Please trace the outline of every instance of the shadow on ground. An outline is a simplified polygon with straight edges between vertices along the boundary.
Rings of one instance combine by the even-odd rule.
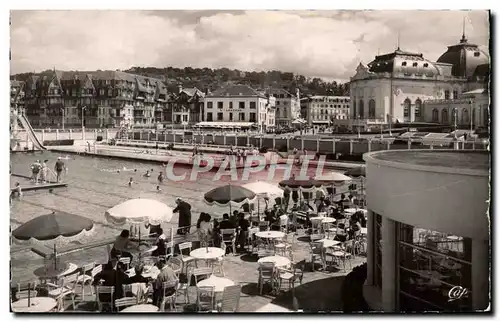
[[[305,312],[342,312],[343,308],[343,304],[341,298],[341,291],[344,278],[343,276],[336,276],[334,277],[318,280],[303,284],[295,287],[295,297],[298,305],[298,309],[302,309]],[[287,291],[274,299],[271,303],[293,310],[295,309],[293,303],[294,301],[292,291]]]

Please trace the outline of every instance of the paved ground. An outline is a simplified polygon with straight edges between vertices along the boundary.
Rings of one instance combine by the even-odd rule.
[[[312,272],[310,263],[309,247],[304,234],[300,233],[299,239],[294,247],[294,260],[299,261],[305,258],[308,262],[302,285],[297,285],[295,289],[295,296],[298,303],[298,308],[306,312],[329,311],[342,311],[341,288],[344,276],[351,271],[348,265],[346,273],[341,269],[333,267],[330,272],[317,271],[320,265],[316,263],[316,271]],[[241,284],[242,290],[239,312],[254,312],[271,303],[293,311],[293,300],[292,293],[284,290],[277,296],[269,294],[269,289],[264,288],[263,296],[258,294],[257,283],[258,276],[257,269],[257,257],[249,255],[228,255],[225,260],[224,267],[226,277]],[[96,310],[93,306],[94,296],[86,296],[77,307],[75,311],[83,311]],[[358,256],[352,260],[352,268],[365,262],[365,256]],[[190,288],[190,303],[195,303],[195,287]],[[182,310],[183,299],[180,297],[178,311]],[[69,300],[66,304],[71,311]]]

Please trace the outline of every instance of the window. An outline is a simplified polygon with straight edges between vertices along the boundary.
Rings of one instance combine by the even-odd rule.
[[[446,100],[450,99],[450,91],[449,90],[445,90],[445,98]]]
[[[374,244],[375,250],[374,255],[375,259],[374,272],[374,285],[380,288],[382,287],[382,228],[382,217],[378,214],[374,213],[374,221],[375,226],[374,233],[374,238],[375,242]]]
[[[484,108],[483,111],[483,124],[484,126],[488,126],[489,124],[489,112],[488,108]]]
[[[476,120],[476,112],[475,108],[472,108],[472,122],[473,126],[475,126]]]
[[[208,112],[210,113],[207,113],[207,121],[209,122],[213,122],[213,116],[212,112]]]
[[[213,102],[207,102],[207,109],[212,109],[213,107]]]
[[[400,288],[400,309],[413,311],[438,310],[458,311],[471,309],[472,296],[449,302],[448,291],[457,284],[470,290],[472,277],[471,264],[471,257],[472,243],[471,239],[456,236],[452,239],[448,238],[452,235],[399,223],[399,236],[398,241]],[[431,278],[424,273],[427,271],[439,273]]]
[[[280,101],[276,101],[276,105],[280,105]]]
[[[465,107],[462,111],[462,117],[461,115],[462,123],[463,124],[468,124],[470,122],[468,110]]]
[[[364,102],[365,101],[361,100],[359,102],[359,118],[363,119],[364,117]]]
[[[241,112],[240,114],[239,112],[239,121],[245,121],[245,113]]]
[[[183,122],[188,122],[188,115],[184,115],[182,116]]]
[[[223,102],[217,102],[217,105],[218,109],[222,109],[223,107]]]
[[[421,117],[421,107],[422,103],[420,99],[417,99],[415,102],[415,118],[417,118]]]
[[[480,56],[480,52],[474,52],[474,57],[479,57]]]
[[[375,118],[376,110],[375,102],[372,98],[369,102],[369,116],[367,116],[371,119],[373,119]]]
[[[453,99],[458,99],[458,90],[453,90]]]
[[[402,62],[402,66],[407,66],[407,62],[405,61],[406,62]]]
[[[429,66],[428,63],[424,63],[423,66],[425,68],[427,68]]]
[[[245,102],[239,102],[239,109],[245,109]]]
[[[287,118],[287,111],[286,107],[283,111],[283,117],[286,118]]]
[[[229,109],[232,109],[233,107],[233,102],[229,102]]]
[[[253,112],[249,114],[249,121],[252,122],[257,122],[256,117],[256,113],[253,113]]]
[[[445,109],[444,108],[441,112],[441,122],[442,124],[447,123],[448,123],[448,111]]]
[[[233,121],[233,114],[231,111],[229,114],[229,121]]]
[[[357,115],[357,111],[356,102],[354,99],[353,106],[353,114],[355,118]]]
[[[404,117],[407,118],[410,116],[411,102],[409,98],[407,98],[406,100],[405,98],[404,105]]]
[[[223,113],[219,112],[218,114],[217,112],[217,121],[222,121],[223,119]]]
[[[417,67],[418,65],[417,61],[416,63],[415,61],[413,64],[413,67]]]

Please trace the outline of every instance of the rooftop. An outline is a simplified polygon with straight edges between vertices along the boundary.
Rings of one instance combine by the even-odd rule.
[[[416,150],[412,151],[388,151],[373,153],[370,155],[375,159],[399,163],[403,163],[413,165],[433,167],[441,167],[458,169],[481,170],[489,171],[490,167],[490,160],[488,152],[470,151],[449,151],[437,150],[431,151]]]

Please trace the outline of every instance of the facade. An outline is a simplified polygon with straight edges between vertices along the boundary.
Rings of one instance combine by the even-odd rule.
[[[427,101],[448,100],[450,104],[455,104],[449,100],[462,99],[462,93],[483,88],[489,73],[489,55],[476,45],[468,43],[464,34],[459,44],[451,46],[435,63],[424,58],[422,54],[403,51],[399,48],[392,53],[376,56],[374,60],[366,66],[360,63],[356,69],[356,73],[351,79],[350,87],[351,105],[351,126],[367,128],[374,127],[386,127],[395,122],[405,123],[420,122],[426,121],[424,109]],[[479,114],[479,107],[475,110]],[[477,119],[481,118],[476,114]]]
[[[283,89],[271,89],[271,93],[276,99],[276,126],[286,126],[291,127],[294,120],[300,119],[300,93],[297,88],[295,95]]]
[[[184,88],[179,84],[177,93],[171,93],[169,97],[167,111],[164,115],[163,121],[178,124],[194,124],[203,121],[203,115],[205,93],[196,88]]]
[[[261,132],[265,132],[274,129],[275,125],[275,112],[276,100],[274,96],[257,91],[246,85],[233,85],[218,90],[205,96],[204,105],[204,114],[205,126],[211,122],[219,125],[235,123],[251,123]]]
[[[301,105],[302,113],[305,113],[304,118],[309,126],[334,125],[338,125],[347,124],[350,113],[350,97],[344,96],[310,96],[301,100]]]
[[[150,126],[162,120],[163,111],[166,107],[167,92],[166,87],[161,81],[156,79],[117,71],[93,71],[89,72],[59,71],[54,70],[30,76],[25,85],[26,96],[25,103],[27,116],[34,126],[81,126],[92,127],[115,126]]]
[[[442,150],[422,150],[404,151],[400,150],[368,153],[363,156],[366,163],[366,190],[368,214],[367,229],[367,277],[363,292],[365,299],[372,309],[379,309],[385,312],[406,311],[460,311],[483,310],[489,306],[490,264],[489,248],[490,232],[488,215],[490,195],[489,182],[489,152]],[[468,293],[459,299],[449,302],[451,289],[467,289]]]
[[[24,102],[25,96],[24,89],[25,83],[21,81],[15,80],[11,80],[10,83],[10,103],[11,109],[18,109],[22,112],[24,109]]]

